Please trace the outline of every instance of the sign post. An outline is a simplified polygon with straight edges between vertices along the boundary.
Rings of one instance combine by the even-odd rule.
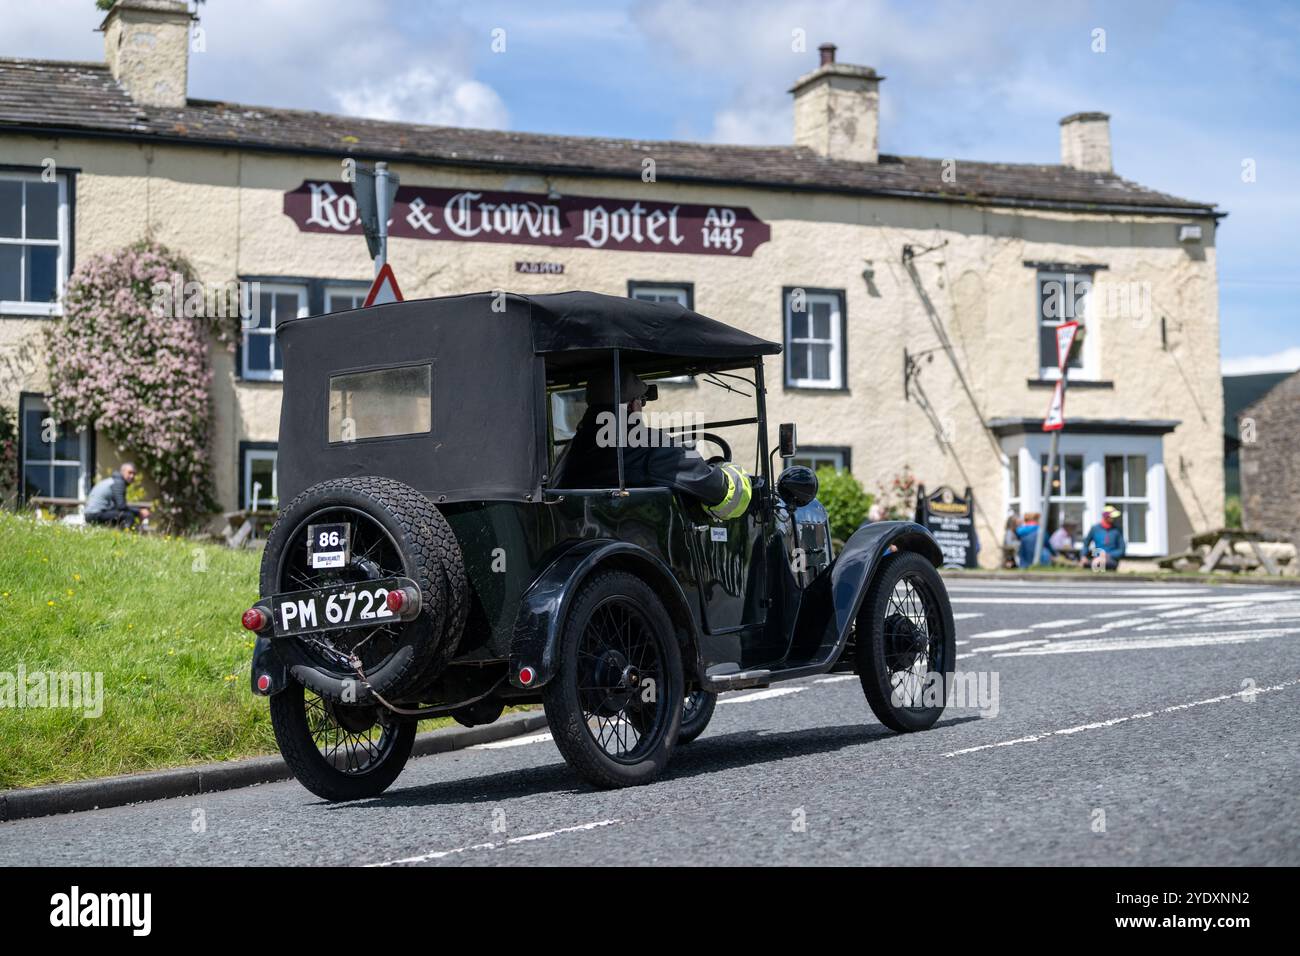
[[[377,162],[373,169],[360,165],[355,170],[356,177],[353,187],[357,216],[361,224],[370,254],[373,258],[376,278],[387,261],[388,222],[400,182],[398,174],[389,171],[386,162]]]
[[[1041,559],[1050,511],[1051,482],[1053,470],[1062,475],[1058,458],[1060,434],[1064,426],[1064,405],[1068,376],[1069,361],[1080,327],[1078,321],[1060,324],[1055,330],[1059,373],[1049,410],[1042,429],[1053,433],[1046,467],[1044,471],[1042,490],[1042,512],[1035,542],[1033,565],[1037,566]]]

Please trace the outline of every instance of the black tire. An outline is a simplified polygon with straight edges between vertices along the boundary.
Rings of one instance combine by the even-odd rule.
[[[684,687],[680,650],[670,618],[655,592],[633,573],[610,571],[597,574],[582,585],[564,624],[557,651],[558,670],[543,689],[544,708],[555,743],[568,764],[589,783],[599,788],[617,788],[650,783],[665,769],[677,740],[683,711]],[[653,699],[646,702],[646,678],[655,679]]]
[[[283,510],[268,538],[261,566],[260,584],[262,596],[351,581],[401,575],[418,582],[424,604],[420,615],[411,621],[276,641],[276,648],[293,676],[313,691],[332,700],[369,701],[373,691],[394,702],[430,683],[456,653],[469,608],[468,584],[459,545],[448,523],[433,503],[407,484],[379,477],[358,477],[324,481],[303,492]],[[308,524],[343,519],[353,524],[358,543],[348,567],[337,570],[314,570],[307,567],[305,544]],[[360,684],[346,659],[350,650],[363,646],[362,661],[368,687]],[[373,538],[372,555],[366,558],[367,540],[363,530]]]
[[[711,692],[697,690],[685,696],[683,717],[677,742],[678,746],[690,743],[699,737],[706,729],[713,715],[717,702],[718,694]]]
[[[875,716],[886,726],[900,733],[929,729],[942,714],[955,667],[955,630],[950,603],[941,577],[927,559],[917,553],[900,551],[886,558],[866,596],[856,622],[857,671],[867,700]],[[942,685],[937,685],[938,675],[942,675]]]
[[[291,680],[288,687],[270,698],[271,723],[282,755],[299,782],[315,795],[334,802],[374,797],[384,792],[400,774],[410,756],[416,732],[416,721],[400,719],[379,705],[359,706],[341,705],[305,690],[301,684]]]

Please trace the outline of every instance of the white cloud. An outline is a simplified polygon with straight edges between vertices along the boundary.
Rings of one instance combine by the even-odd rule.
[[[1239,375],[1272,372],[1288,372],[1300,369],[1300,347],[1290,347],[1275,353],[1263,355],[1229,358],[1222,360],[1222,374],[1227,375]]]
[[[384,120],[467,127],[503,129],[508,125],[509,114],[500,96],[488,85],[445,69],[415,66],[396,76],[364,83],[351,89],[333,91],[333,96],[344,114]]]

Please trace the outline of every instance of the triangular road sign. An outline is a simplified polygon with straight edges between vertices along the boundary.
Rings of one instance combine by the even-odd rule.
[[[1058,358],[1058,367],[1063,373],[1066,366],[1079,328],[1079,323],[1076,321],[1061,324],[1055,329]]]
[[[1044,431],[1062,430],[1064,424],[1064,391],[1065,385],[1064,380],[1057,380],[1048,413],[1042,427]]]
[[[390,263],[384,263],[371,286],[363,305],[366,309],[370,306],[403,301],[403,297],[391,267]]]

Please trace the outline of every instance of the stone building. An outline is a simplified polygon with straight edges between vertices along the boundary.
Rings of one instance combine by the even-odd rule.
[[[1300,370],[1287,377],[1245,409],[1239,417],[1240,453],[1243,524],[1246,528],[1287,539],[1300,549],[1300,447],[1295,440],[1300,433]]]
[[[765,370],[771,421],[797,421],[805,459],[848,468],[872,491],[906,467],[928,487],[974,488],[984,563],[995,562],[1007,511],[1040,510],[1045,413],[1055,385],[1054,326],[1073,316],[1085,325],[1083,347],[1071,366],[1063,460],[1052,508],[1086,527],[1108,502],[1123,508],[1133,556],[1156,556],[1181,547],[1188,532],[1221,524],[1223,508],[1222,400],[1215,242],[1221,210],[1135,184],[1113,173],[1107,115],[1085,111],[1060,120],[1060,164],[972,162],[879,153],[881,77],[873,69],[836,63],[833,46],[794,84],[792,145],[762,147],[622,140],[431,127],[193,99],[185,94],[191,15],[178,0],[120,0],[105,19],[103,64],[0,59],[0,399],[30,424],[41,421],[46,381],[42,364],[14,360],[39,346],[41,327],[60,313],[63,289],[78,260],[150,237],[187,257],[205,282],[259,282],[256,313],[236,355],[215,354],[213,451],[222,506],[274,503],[280,376],[271,329],[283,315],[355,307],[372,276],[347,175],[349,161],[385,160],[402,178],[391,226],[390,259],[407,298],[494,289],[530,292],[582,289],[675,301],[786,346]],[[83,433],[50,447],[27,443],[22,468],[29,497],[78,495],[117,459],[107,442]]]

